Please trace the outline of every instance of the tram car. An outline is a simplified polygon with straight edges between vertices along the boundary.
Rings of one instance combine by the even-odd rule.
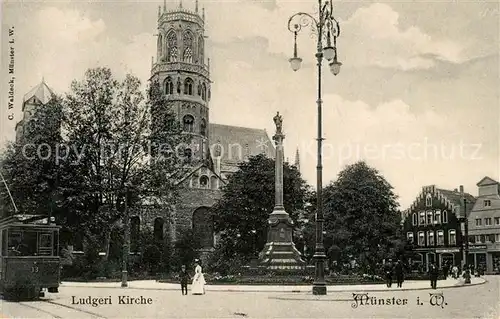
[[[35,299],[44,295],[44,289],[52,293],[58,292],[61,263],[59,254],[59,232],[60,226],[55,225],[53,218],[47,216],[37,215],[18,214],[0,219],[0,291],[6,299]]]

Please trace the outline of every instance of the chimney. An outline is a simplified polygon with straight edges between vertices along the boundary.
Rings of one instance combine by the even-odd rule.
[[[454,192],[457,193],[458,191],[457,187],[456,189],[455,187]]]
[[[464,188],[463,185],[460,185],[460,193],[463,197],[464,192]]]

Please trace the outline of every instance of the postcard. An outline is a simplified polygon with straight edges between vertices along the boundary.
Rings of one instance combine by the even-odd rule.
[[[25,1],[1,1],[0,74],[0,318],[500,318],[500,163],[499,2],[465,1],[212,0],[91,0]]]

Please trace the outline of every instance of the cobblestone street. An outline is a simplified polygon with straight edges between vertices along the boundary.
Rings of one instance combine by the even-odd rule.
[[[388,291],[359,292],[379,300],[383,298],[385,304],[389,298],[391,305],[360,305],[355,307],[353,292],[341,291],[332,291],[326,296],[319,297],[303,292],[296,293],[286,292],[243,292],[209,291],[205,296],[182,296],[180,290],[166,290],[81,287],[63,287],[60,293],[48,296],[44,301],[15,303],[2,301],[1,314],[8,318],[175,318],[356,318],[490,318],[495,319],[500,318],[500,276],[489,276],[485,284],[471,286],[432,290],[397,291],[396,287]],[[89,297],[96,298],[109,298],[113,304],[103,304],[98,306],[74,304],[73,300]],[[119,304],[119,296],[127,296],[135,298],[134,302],[146,301],[151,297],[151,304]],[[430,294],[442,293],[444,298],[435,297],[431,302]]]

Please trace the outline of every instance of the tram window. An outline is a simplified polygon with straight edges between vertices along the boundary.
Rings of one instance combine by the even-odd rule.
[[[26,231],[22,232],[13,232],[9,233],[8,243],[9,251],[9,255],[14,256],[32,256],[36,255],[37,241],[37,233],[33,231]]]
[[[52,247],[51,238],[51,234],[43,233],[41,234],[40,235],[39,247],[38,251],[39,255],[43,255],[45,256],[49,255],[49,257],[52,253]]]
[[[18,249],[21,243],[22,238],[22,234],[19,232],[9,232],[8,243],[8,251],[9,251],[8,255],[20,255],[20,253]]]
[[[51,235],[49,234],[40,234],[40,248],[51,248]]]
[[[37,251],[37,233],[34,231],[27,231],[23,232],[23,239],[22,243],[26,246],[26,250],[23,253],[25,256],[36,255]]]

